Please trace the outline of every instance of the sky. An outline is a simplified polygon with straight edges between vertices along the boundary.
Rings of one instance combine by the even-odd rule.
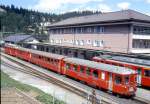
[[[58,14],[67,12],[76,11],[91,10],[95,11],[110,12],[122,10],[129,9],[135,10],[145,14],[150,15],[150,0],[0,0],[0,4],[9,5],[13,4],[14,5],[18,7],[22,7],[25,8],[40,11],[38,12],[54,13]]]

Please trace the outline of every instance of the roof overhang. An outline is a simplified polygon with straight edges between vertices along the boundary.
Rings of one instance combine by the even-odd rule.
[[[73,27],[88,26],[98,26],[96,25],[100,26],[101,24],[101,26],[112,25],[127,25],[134,24],[146,26],[150,26],[150,21],[141,20],[135,19],[126,19],[122,20],[118,20],[110,21],[105,21],[99,22],[99,21],[84,23],[79,23],[73,24],[61,25],[57,25],[47,26],[47,28],[51,29],[62,28]]]

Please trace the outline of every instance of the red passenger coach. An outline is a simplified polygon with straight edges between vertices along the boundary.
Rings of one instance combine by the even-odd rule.
[[[16,50],[17,47],[13,45],[6,45],[4,46],[5,50],[5,53],[10,54],[8,55],[16,56],[17,53],[16,52],[17,48]]]
[[[19,47],[18,47],[17,51],[16,49],[17,57],[27,61],[30,61],[31,55],[31,54],[28,49],[23,48]]]
[[[124,95],[130,96],[135,94],[136,88],[136,82],[135,80],[136,76],[136,72],[127,68],[123,68],[123,67],[109,65],[86,60],[74,58],[65,58],[63,61],[63,67],[62,65],[63,73],[66,75],[79,80],[86,82],[87,84],[97,86],[97,87],[105,89],[119,94]]]
[[[56,72],[61,73],[61,64],[62,60],[65,56],[55,54],[44,52],[34,50],[30,50],[31,56],[31,60],[29,60],[33,63],[48,69],[52,70]]]
[[[5,53],[9,54],[10,55],[15,56],[19,58],[24,60],[29,61],[31,56],[28,50],[29,49],[22,48],[15,45],[6,45],[5,48]]]
[[[138,85],[145,86],[145,87],[149,87],[150,89],[150,66],[142,65],[135,64],[131,63],[123,62],[110,59],[103,58],[99,57],[93,57],[93,59],[92,60],[97,62],[102,63],[113,65],[118,66],[130,68],[136,71],[137,73],[137,81]]]

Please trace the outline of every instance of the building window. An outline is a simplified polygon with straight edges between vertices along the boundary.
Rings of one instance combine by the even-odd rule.
[[[77,33],[81,33],[81,27],[77,27],[76,30],[77,28]]]
[[[135,48],[150,48],[150,40],[138,39],[133,39],[132,47]]]
[[[76,45],[80,45],[80,41],[78,40],[76,40],[75,43]]]
[[[97,33],[103,33],[104,31],[104,27],[100,26],[88,26],[84,27],[77,27],[65,28],[51,29],[49,30],[50,34],[72,34],[76,33],[80,34],[81,32],[81,34],[85,33],[83,34],[88,33],[92,34]]]
[[[86,44],[92,44],[92,41],[91,40],[87,40]]]
[[[83,46],[84,44],[84,40],[80,40],[80,43],[79,44]]]
[[[150,27],[146,27],[138,26],[134,26],[133,28],[133,32],[134,34],[143,35],[150,35]]]
[[[97,33],[104,33],[104,27],[98,26],[97,27]]]
[[[93,46],[96,47],[103,47],[104,43],[104,42],[100,40],[97,40],[93,41]]]
[[[97,41],[95,41],[97,40],[93,41],[93,46],[95,46],[96,48],[97,44]]]
[[[54,43],[54,39],[51,39],[50,42],[53,43]]]
[[[90,27],[86,27],[86,33],[90,33],[91,30]]]

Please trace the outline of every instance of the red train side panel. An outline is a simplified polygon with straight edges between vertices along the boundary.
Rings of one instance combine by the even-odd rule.
[[[150,67],[146,67],[142,66],[129,63],[122,62],[109,59],[103,59],[99,57],[93,57],[93,59],[92,60],[97,62],[104,63],[112,65],[120,66],[130,68],[134,70],[138,73],[137,79],[137,83],[140,85],[148,87],[150,87]]]

